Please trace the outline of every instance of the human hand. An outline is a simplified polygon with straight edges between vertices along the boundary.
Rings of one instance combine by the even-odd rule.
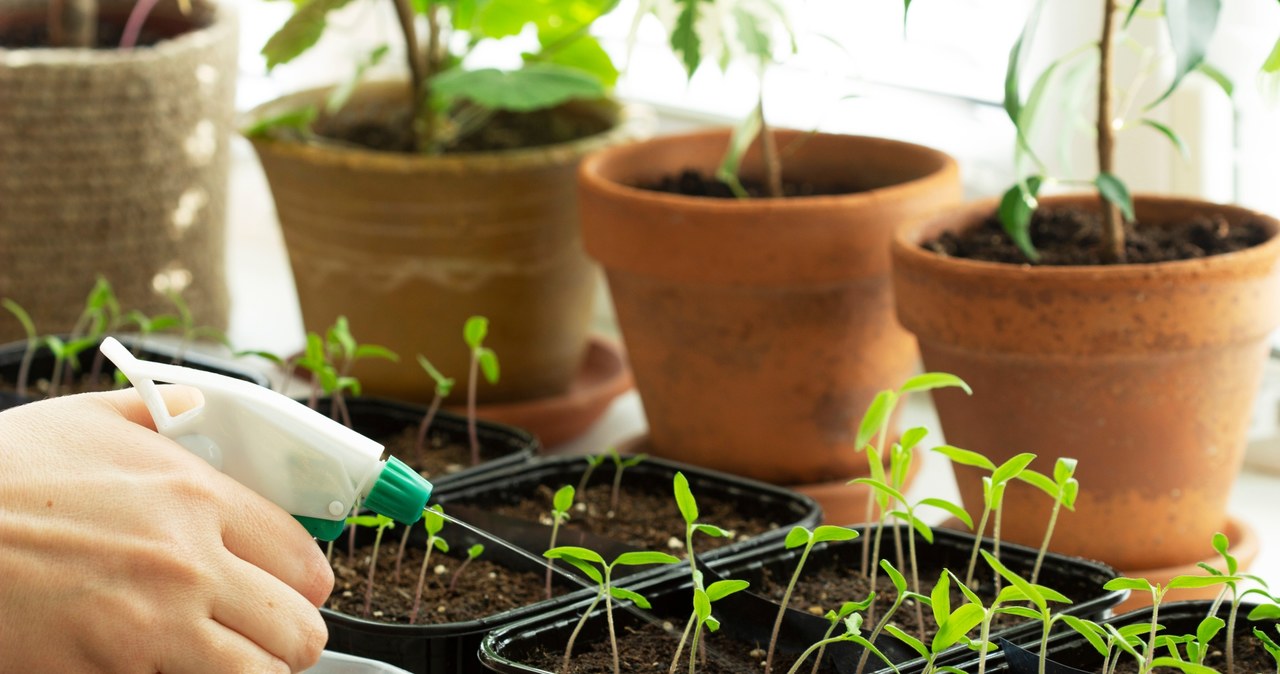
[[[291,672],[315,664],[328,638],[317,609],[330,593],[334,577],[321,551],[301,526],[280,508],[222,474],[174,442],[154,432],[152,420],[134,390],[67,397],[25,405],[0,414],[0,629],[0,672],[123,673]],[[201,400],[195,389],[167,386],[160,389],[174,414],[194,406]]]

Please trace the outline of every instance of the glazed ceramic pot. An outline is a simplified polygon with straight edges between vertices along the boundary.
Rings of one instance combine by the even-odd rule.
[[[1194,561],[1211,554],[1210,537],[1225,526],[1228,495],[1241,464],[1249,417],[1268,347],[1266,337],[1280,322],[1279,221],[1244,209],[1196,201],[1148,196],[1134,200],[1139,221],[1166,224],[1201,214],[1262,222],[1273,235],[1267,242],[1240,252],[1192,260],[1154,264],[1074,267],[1036,267],[947,258],[920,247],[943,232],[974,227],[995,210],[994,200],[975,203],[899,233],[893,244],[893,277],[900,321],[917,336],[926,369],[956,373],[973,387],[972,397],[941,390],[934,395],[945,437],[952,444],[985,453],[998,463],[1021,451],[1045,457],[1032,466],[1045,472],[1057,456],[1078,458],[1079,496],[1075,512],[1062,512],[1052,542],[1055,551],[1098,559],[1123,569],[1149,569]],[[1006,496],[1003,535],[1013,541],[1034,546],[1040,542],[1052,506],[1048,498],[1024,484],[1012,484]],[[982,506],[981,470],[955,467],[964,504],[971,512]],[[1096,195],[1048,198],[1041,205],[1098,208]]]
[[[581,247],[573,172],[586,152],[618,142],[634,132],[626,110],[607,102],[565,104],[558,112],[568,119],[588,120],[608,131],[567,143],[530,149],[425,156],[375,151],[333,143],[256,139],[252,140],[271,186],[296,284],[306,330],[322,332],[340,315],[348,316],[355,336],[364,342],[384,345],[401,355],[402,362],[360,361],[353,372],[371,394],[426,403],[433,395],[433,382],[413,363],[416,352],[425,355],[446,375],[465,382],[470,355],[460,332],[467,317],[480,314],[491,319],[487,345],[499,353],[503,374],[500,383],[478,387],[481,403],[526,400],[565,393],[585,356],[598,272]],[[404,83],[382,82],[363,85],[341,114],[375,118],[406,97]],[[315,89],[280,98],[249,113],[250,123],[313,103],[322,108],[328,89]],[[466,386],[458,386],[453,400],[464,400]]]
[[[847,186],[862,191],[830,196],[740,200],[685,196],[638,188],[690,168],[712,175],[726,146],[730,131],[714,130],[610,148],[585,160],[579,172],[583,235],[588,252],[604,266],[638,389],[644,403],[653,454],[781,484],[807,483],[846,478],[866,469],[865,459],[852,449],[857,423],[876,392],[901,384],[917,362],[914,341],[894,320],[888,272],[888,243],[895,228],[930,216],[962,199],[957,167],[952,158],[928,148],[884,139],[778,131],[778,143],[786,152],[784,180]],[[758,151],[751,151],[744,161],[743,176],[760,175]]]

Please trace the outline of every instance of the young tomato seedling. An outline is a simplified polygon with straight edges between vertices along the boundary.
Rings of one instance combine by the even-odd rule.
[[[345,399],[345,391],[350,390],[354,396],[360,396],[360,388],[358,380],[351,376],[351,370],[359,360],[374,358],[398,362],[399,356],[385,347],[372,344],[359,344],[351,334],[346,316],[339,316],[333,326],[326,333],[326,361],[333,367],[323,369],[322,383],[332,396],[331,417],[351,427],[351,420]]]
[[[364,609],[364,616],[368,617],[371,612],[371,608],[379,548],[384,531],[395,526],[394,520],[380,514],[370,516],[355,516],[346,518],[347,524],[356,527],[367,527],[376,529],[373,549],[370,560]]]
[[[428,409],[419,427],[415,445],[415,454],[420,457],[425,448],[428,430],[444,399],[449,396],[455,383],[454,379],[446,377],[439,372],[426,357],[417,353],[417,362],[432,379],[435,385],[433,398]]]
[[[861,636],[862,615],[858,613],[854,613],[834,623],[845,626],[845,633],[830,637],[830,630],[827,637],[813,644],[807,648],[793,666],[788,670],[788,674],[797,674],[804,663],[814,651],[821,651],[830,644],[842,642],[852,642],[862,647],[865,653],[873,653],[892,669],[895,673],[899,671],[895,664],[889,659],[867,639]]]
[[[1104,590],[1129,590],[1149,593],[1152,601],[1152,613],[1145,650],[1139,653],[1130,648],[1124,642],[1117,644],[1138,659],[1140,664],[1140,674],[1145,674],[1157,666],[1171,665],[1172,658],[1155,657],[1157,644],[1156,639],[1160,605],[1167,593],[1171,590],[1205,588],[1240,580],[1238,576],[1195,576],[1181,575],[1173,578],[1165,585],[1151,583],[1145,579],[1125,577],[1116,578],[1104,584]]]
[[[1039,653],[1038,674],[1045,674],[1047,661],[1047,644],[1052,625],[1065,616],[1061,614],[1054,616],[1049,607],[1049,601],[1071,605],[1070,600],[1062,594],[1024,579],[1004,566],[994,555],[982,551],[984,559],[997,574],[1010,582],[1012,587],[1022,594],[1036,610],[1032,610],[1021,606],[1008,606],[1002,610],[1006,613],[1041,622],[1042,630]]]
[[[808,556],[815,545],[824,542],[834,542],[854,540],[860,534],[852,529],[836,526],[824,525],[817,527],[812,531],[800,526],[794,527],[788,534],[784,542],[785,549],[803,548],[794,572],[784,592],[772,630],[765,660],[764,674],[771,674],[773,657],[782,623],[792,595]]]
[[[486,380],[492,385],[499,381],[500,369],[498,358],[494,351],[484,346],[483,342],[488,332],[488,319],[481,316],[472,316],[465,322],[463,331],[464,341],[470,349],[471,356],[468,380],[467,405],[467,419],[470,444],[472,465],[478,465],[480,461],[480,450],[476,427],[476,396],[478,372],[482,370]]]
[[[452,594],[456,587],[459,578],[464,570],[476,559],[483,554],[485,547],[483,544],[475,544],[467,549],[467,557],[457,568],[452,575],[448,586],[445,592]]]
[[[704,627],[713,633],[720,628],[720,623],[712,614],[712,604],[732,594],[746,589],[749,585],[748,581],[738,580],[721,580],[713,583],[704,589],[700,581],[693,589],[693,613],[690,620],[693,625],[693,634],[689,652],[688,674],[695,674],[699,658],[700,636]],[[683,636],[668,674],[675,673],[684,642]]]
[[[546,551],[543,555],[550,559],[561,559],[577,568],[589,578],[598,584],[599,589],[595,598],[585,610],[570,636],[565,650],[561,671],[567,674],[574,644],[583,626],[601,600],[605,600],[605,604],[609,638],[612,652],[614,674],[620,674],[619,655],[612,611],[613,599],[628,600],[641,608],[648,609],[650,605],[647,599],[635,592],[612,585],[611,575],[615,567],[641,565],[679,563],[679,559],[669,554],[658,552],[627,552],[620,555],[611,563],[606,563],[598,553],[581,547],[563,546]]]
[[[965,585],[973,585],[973,575],[982,538],[985,532],[989,516],[994,513],[994,521],[992,529],[993,553],[998,560],[999,556],[1003,499],[1007,486],[1011,480],[1016,479],[1037,456],[1026,452],[1018,454],[997,466],[982,454],[956,447],[944,445],[933,449],[954,462],[991,471],[991,475],[982,477],[983,493],[983,510],[978,526],[965,577]],[[999,578],[997,577],[996,590],[999,591]]]
[[[952,610],[950,600],[950,585],[948,573],[943,570],[929,597],[918,597],[917,600],[929,606],[938,628],[927,646],[920,640],[891,624],[884,624],[884,630],[910,647],[927,661],[921,674],[933,674],[936,669],[935,661],[941,653],[955,644],[968,642],[967,633],[981,622],[983,616],[981,608],[971,603],[965,603]]]
[[[1234,674],[1234,633],[1238,611],[1242,598],[1251,595],[1258,595],[1267,600],[1272,600],[1267,583],[1256,575],[1239,573],[1238,560],[1229,552],[1230,542],[1225,534],[1218,532],[1212,537],[1212,545],[1224,562],[1224,570],[1217,569],[1203,562],[1197,565],[1212,576],[1237,576],[1257,583],[1260,587],[1240,592],[1237,581],[1225,581],[1222,589],[1210,607],[1207,617],[1216,617],[1221,604],[1229,592],[1231,596],[1231,603],[1226,628],[1226,646],[1224,650],[1228,674]],[[1280,618],[1280,608],[1272,604],[1259,604],[1259,607],[1249,616],[1252,620],[1259,611],[1271,619]]]
[[[415,592],[415,597],[410,617],[410,624],[415,624],[419,613],[422,595],[432,550],[438,550],[442,553],[447,553],[449,549],[448,543],[438,535],[443,526],[442,508],[438,504],[424,511],[423,518],[424,527],[428,534],[424,559],[421,566],[419,577]]]
[[[837,610],[829,610],[823,617],[829,622],[829,626],[822,639],[817,642],[816,653],[811,674],[817,674],[821,664],[827,646],[841,639],[832,639],[836,629],[845,623],[850,616],[868,609],[874,602],[876,594],[872,592],[863,602],[846,602]],[[795,664],[790,672],[795,673],[813,650],[809,648]],[[846,625],[846,632],[850,631]],[[895,666],[889,663],[891,667]]]
[[[874,643],[883,631],[887,629],[892,618],[902,606],[906,599],[914,597],[919,601],[919,595],[910,592],[907,587],[907,582],[904,576],[887,560],[882,559],[879,563],[890,579],[896,590],[896,596],[890,607],[879,620],[867,640]],[[870,650],[864,649],[855,670],[855,674],[862,674],[869,660]]]
[[[638,465],[647,459],[647,455],[641,454],[628,457],[624,459],[618,453],[616,449],[610,448],[607,453],[614,463],[615,469],[612,485],[610,499],[610,517],[616,510],[619,503],[621,484],[623,474],[626,469]]]
[[[1019,479],[1038,488],[1053,499],[1054,503],[1043,540],[1037,554],[1030,582],[1036,584],[1043,560],[1049,546],[1060,510],[1064,507],[1073,512],[1079,489],[1079,482],[1073,477],[1078,461],[1070,458],[1059,458],[1055,463],[1052,479],[1028,468],[1024,470],[1018,475]]]
[[[685,536],[685,545],[691,578],[696,591],[704,588],[702,574],[697,567],[696,557],[693,545],[693,536],[695,532],[718,538],[726,536],[730,533],[714,525],[698,523],[699,511],[694,497],[689,487],[688,480],[681,472],[677,472],[673,479],[673,489],[677,506],[686,525]],[[688,621],[679,641],[668,674],[674,674],[677,668],[679,659],[691,631],[695,629],[695,622],[701,623],[707,620],[700,615],[696,604],[695,610]],[[696,634],[691,653],[691,665],[696,656],[697,641]],[[718,622],[711,627],[712,632],[718,629]],[[698,602],[698,596],[695,591],[694,600]],[[716,601],[718,597],[709,601]]]
[[[40,339],[33,322],[27,311],[12,299],[5,298],[0,301],[0,305],[10,312],[21,324],[26,335],[26,344],[20,365],[15,386],[17,396],[24,397],[26,393],[31,363],[40,344]]]
[[[575,495],[575,488],[567,485],[562,487],[554,494],[551,513],[552,527],[548,549],[555,549],[560,525],[569,519]],[[554,560],[548,558],[545,579],[545,597],[550,600],[552,596],[552,576]]]
[[[606,454],[597,454],[595,455],[589,455],[585,457],[587,465],[578,483],[576,490],[577,494],[582,494],[585,499],[587,485],[594,472],[608,457]],[[616,454],[616,450],[611,449],[609,451]]]

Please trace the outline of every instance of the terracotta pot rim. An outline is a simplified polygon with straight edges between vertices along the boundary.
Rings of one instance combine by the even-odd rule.
[[[1206,272],[1231,268],[1273,255],[1271,249],[1280,247],[1280,220],[1252,209],[1189,198],[1140,193],[1133,196],[1136,210],[1152,204],[1203,211],[1228,212],[1262,221],[1271,231],[1271,238],[1260,244],[1244,250],[1195,259],[1150,263],[1136,263],[1112,265],[1044,266],[986,261],[944,256],[921,248],[920,241],[945,231],[955,231],[975,226],[997,208],[1000,198],[987,198],[970,203],[950,213],[900,228],[895,234],[891,243],[892,256],[897,264],[903,262],[960,275],[1018,282],[1037,281],[1052,283],[1104,280],[1111,282],[1129,278],[1138,279],[1187,273],[1202,274]],[[1041,198],[1040,203],[1047,205],[1087,202],[1097,204],[1097,196],[1092,194],[1068,194]]]
[[[787,129],[775,129],[781,136],[812,135],[810,142],[848,142],[892,146],[901,152],[912,153],[937,163],[928,172],[909,180],[855,193],[778,198],[730,199],[684,195],[643,189],[605,178],[601,172],[602,166],[617,154],[635,151],[637,146],[681,143],[710,136],[723,136],[727,140],[733,129],[722,127],[713,129],[663,136],[612,147],[595,153],[585,159],[579,167],[579,179],[581,183],[618,200],[643,200],[690,212],[717,212],[754,211],[763,208],[794,211],[800,214],[807,210],[827,209],[835,205],[854,207],[861,203],[900,198],[959,173],[959,168],[954,158],[934,148],[898,140],[849,134],[817,133]]]
[[[192,28],[174,37],[162,40],[154,45],[128,50],[108,49],[54,48],[47,47],[15,49],[0,48],[0,68],[46,67],[59,68],[106,68],[144,65],[171,60],[173,55],[206,48],[227,39],[234,34],[239,21],[236,11],[229,3],[209,2],[198,0],[194,4],[206,13],[208,24],[202,25],[192,22]],[[3,14],[12,14],[21,11],[21,6],[4,10]]]
[[[381,151],[328,143],[306,142],[268,138],[248,138],[257,151],[322,165],[350,165],[387,172],[410,173],[451,173],[472,170],[492,172],[510,172],[525,171],[543,166],[557,166],[576,161],[595,150],[646,134],[653,124],[653,114],[643,105],[624,103],[609,97],[593,101],[578,102],[598,106],[615,116],[613,126],[603,132],[563,143],[512,150],[473,152],[430,156]],[[236,124],[242,129],[258,121],[309,102],[323,101],[336,84],[289,93],[257,106],[240,116]],[[361,85],[359,90],[402,85],[396,80],[372,80]]]

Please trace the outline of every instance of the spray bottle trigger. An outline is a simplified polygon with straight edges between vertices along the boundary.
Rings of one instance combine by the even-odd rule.
[[[345,519],[331,520],[295,515],[295,519],[302,524],[309,534],[318,540],[327,542],[337,539],[345,528]]]

